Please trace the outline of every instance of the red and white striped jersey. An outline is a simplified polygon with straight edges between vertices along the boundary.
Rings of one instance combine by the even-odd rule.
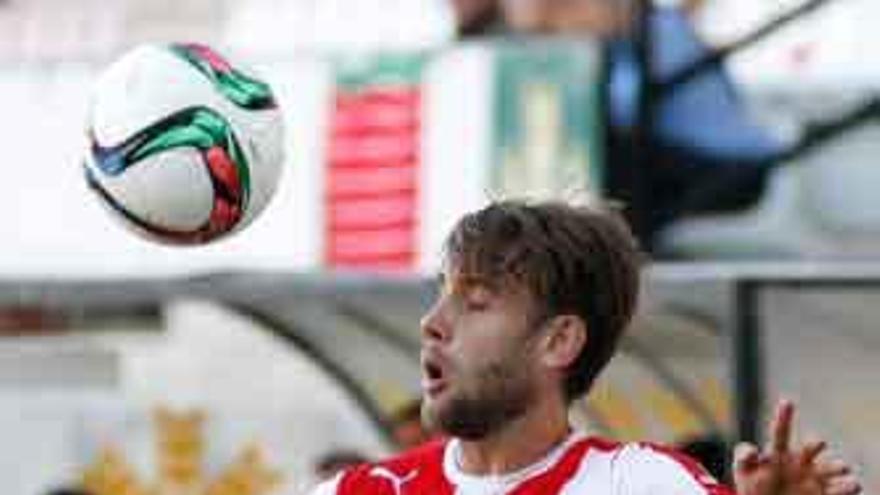
[[[460,443],[456,440],[434,442],[384,462],[359,466],[318,487],[311,495],[582,495],[733,495],[732,491],[715,480],[694,460],[670,449],[647,443],[619,443],[573,434],[569,439],[540,461],[516,472],[497,476],[474,476],[459,469]]]

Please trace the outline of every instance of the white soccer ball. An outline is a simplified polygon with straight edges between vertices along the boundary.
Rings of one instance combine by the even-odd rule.
[[[269,85],[233,65],[211,48],[198,44],[140,45],[112,64],[97,80],[91,103],[88,130],[90,146],[85,165],[87,181],[105,206],[133,230],[153,240],[169,244],[203,244],[242,229],[264,209],[276,189],[283,161],[283,127],[281,113]]]

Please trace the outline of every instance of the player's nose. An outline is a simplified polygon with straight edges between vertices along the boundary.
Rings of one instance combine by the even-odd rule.
[[[420,321],[420,330],[423,343],[432,342],[438,343],[447,341],[450,338],[449,323],[444,315],[443,304],[443,300],[438,300],[423,316]]]

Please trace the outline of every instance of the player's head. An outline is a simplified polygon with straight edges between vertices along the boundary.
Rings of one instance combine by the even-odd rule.
[[[83,488],[77,487],[64,487],[62,488],[56,488],[51,490],[47,492],[47,495],[90,495],[92,493]]]
[[[424,416],[430,425],[457,436],[478,437],[524,413],[548,389],[567,402],[586,392],[613,354],[618,341],[635,308],[639,284],[639,251],[630,232],[616,212],[603,207],[579,207],[561,203],[501,202],[463,217],[446,240],[444,263],[444,283],[439,298],[422,322],[424,371],[426,386]]]
[[[493,24],[497,22],[499,17],[498,6],[498,0],[451,0],[450,3],[456,19],[456,27],[459,35],[463,37],[484,34],[490,29]]]
[[[414,400],[407,403],[393,414],[391,421],[392,431],[392,437],[399,448],[404,449],[408,449],[422,444],[431,439],[431,433],[425,427],[421,421],[421,400]]]
[[[512,31],[523,33],[552,34],[576,34],[603,37],[607,37],[618,33],[628,24],[634,8],[634,2],[630,0],[501,0],[501,11],[505,22]]]

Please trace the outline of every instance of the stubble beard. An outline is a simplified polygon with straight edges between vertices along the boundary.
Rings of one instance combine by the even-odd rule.
[[[424,400],[421,413],[423,422],[429,429],[465,440],[481,440],[498,431],[508,424],[526,413],[535,395],[527,374],[519,364],[510,362],[501,362],[490,365],[474,374],[477,380],[476,386],[464,391],[449,391],[458,394],[446,399],[447,404],[432,404]]]

